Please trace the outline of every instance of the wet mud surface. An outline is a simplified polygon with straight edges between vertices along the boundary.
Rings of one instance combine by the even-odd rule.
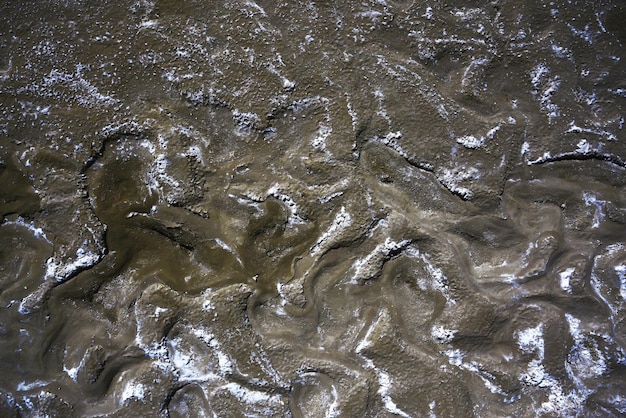
[[[396,1],[117,1],[106,4],[78,1],[1,2],[0,19],[0,415],[4,417],[252,416],[309,417],[621,416],[626,413],[626,185],[624,132],[626,12],[621,2],[509,1],[478,2]]]

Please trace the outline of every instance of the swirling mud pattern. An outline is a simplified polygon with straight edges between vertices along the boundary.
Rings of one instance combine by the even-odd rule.
[[[626,413],[626,148],[624,144],[626,8],[622,1],[535,0],[441,1],[116,0],[109,2],[40,0],[0,2],[0,417],[564,417],[577,416],[620,417]]]

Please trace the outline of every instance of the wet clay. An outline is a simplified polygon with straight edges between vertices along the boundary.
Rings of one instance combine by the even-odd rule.
[[[621,416],[626,413],[626,149],[624,145],[624,7],[617,1],[593,3],[572,1],[416,2],[387,0],[310,2],[119,0],[108,3],[48,1],[2,3],[0,13],[0,417],[190,417],[366,417]]]

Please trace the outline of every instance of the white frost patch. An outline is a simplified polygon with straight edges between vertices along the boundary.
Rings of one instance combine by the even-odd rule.
[[[121,401],[122,405],[126,405],[128,401],[132,399],[139,400],[143,400],[146,392],[146,387],[142,384],[132,382],[132,381],[127,383],[121,395]]]
[[[247,404],[255,404],[265,406],[281,406],[283,402],[279,394],[271,394],[246,388],[235,382],[230,382],[218,388],[226,390],[234,396],[240,401]]]
[[[530,148],[530,146],[528,142],[524,142],[522,145],[521,151],[521,155],[523,156],[529,152]]]
[[[135,344],[142,350],[147,357],[153,360],[155,365],[163,370],[166,370],[170,368],[170,364],[167,355],[167,348],[162,344],[158,343],[154,343],[149,345],[144,343],[140,335],[139,329],[135,337]],[[138,328],[141,328],[141,323],[138,323]]]
[[[99,262],[103,255],[89,251],[84,248],[79,248],[76,253],[76,258],[72,261],[66,264],[61,262],[53,256],[46,261],[46,271],[44,281],[47,282],[54,280],[59,283],[62,283],[76,273],[82,270],[93,266]],[[23,315],[30,314],[30,307],[39,295],[38,291],[23,298],[19,305],[18,312]],[[43,287],[39,287],[39,291],[43,289]],[[45,284],[41,286],[47,286]]]
[[[323,204],[327,203],[335,198],[343,195],[345,193],[341,191],[342,192],[335,192],[328,195],[319,197],[318,200],[321,204]]]
[[[330,136],[332,132],[332,127],[321,123],[315,136],[312,141],[312,146],[317,149],[323,151],[327,151],[326,146],[326,141]]]
[[[496,394],[505,395],[505,391],[496,384],[494,382],[496,377],[483,369],[483,366],[478,363],[473,361],[467,363],[463,361],[464,357],[464,353],[458,349],[453,349],[442,352],[448,359],[449,364],[458,368],[469,372],[481,379],[486,388],[492,393]]]
[[[608,398],[609,403],[611,403],[620,414],[626,415],[626,396],[622,396],[621,394],[611,394]]]
[[[154,315],[157,318],[159,318],[161,314],[166,312],[170,310],[167,308],[156,307]]]
[[[546,112],[550,123],[556,117],[560,116],[560,110],[558,106],[552,102],[552,96],[557,91],[560,84],[560,78],[557,76],[549,77],[550,71],[548,67],[543,64],[539,64],[530,71],[531,83],[534,88],[532,92],[538,101],[541,109]]]
[[[538,64],[531,72],[531,82],[535,88],[539,88],[539,86],[543,78],[548,75],[550,71],[549,70],[545,65],[541,64]]]
[[[537,415],[550,414],[562,416],[576,415],[575,412],[579,410],[584,404],[588,393],[585,391],[573,391],[568,393],[564,393],[563,389],[556,378],[547,373],[542,363],[545,356],[545,345],[543,335],[543,324],[538,324],[537,326],[520,331],[516,335],[519,346],[525,354],[535,353],[536,357],[529,362],[526,372],[520,375],[519,381],[527,385],[548,390],[548,401],[542,403],[536,411]]]
[[[282,74],[276,67],[273,63],[269,63],[267,67],[268,71],[280,78],[282,85],[284,90],[293,90],[296,85],[296,81],[290,80]],[[281,66],[286,65],[282,61],[282,57],[278,53],[275,61]]]
[[[83,248],[79,248],[76,253],[76,258],[71,262],[67,264],[64,264],[58,261],[54,256],[49,258],[46,262],[46,279],[52,278],[59,282],[66,280],[71,275],[79,270],[93,266],[100,260],[101,256],[102,255],[94,253]]]
[[[463,364],[463,359],[464,355],[459,349],[455,349],[453,350],[447,350],[443,352],[447,357],[450,364],[454,366],[459,367]]]
[[[578,380],[599,377],[607,371],[607,363],[595,340],[587,337],[580,329],[580,325],[581,321],[570,314],[566,312],[565,316],[569,326],[570,332],[575,342],[568,356],[565,366],[571,378],[576,382],[579,389],[586,390],[586,387]]]
[[[177,337],[177,338],[170,339],[168,343],[171,350],[169,356],[169,360],[176,372],[179,381],[192,382],[201,382],[214,381],[217,377],[207,366],[201,362],[201,358],[195,358],[203,356],[195,356],[193,351],[184,350],[180,348],[181,339]]]
[[[465,69],[464,73],[462,77],[461,84],[464,88],[465,87],[469,86],[470,82],[470,78],[472,73],[475,68],[489,64],[490,60],[486,58],[481,58],[477,59],[472,59],[469,65]]]
[[[572,55],[571,51],[567,48],[561,47],[555,44],[552,44],[551,47],[554,54],[559,58],[564,58],[571,59]]]
[[[237,201],[238,204],[250,207],[254,209],[259,212],[262,211],[260,203],[263,201],[263,198],[259,198],[256,196],[250,196],[242,195],[244,196],[239,196],[232,194],[228,194],[228,197]]]
[[[613,317],[619,313],[617,307],[612,304],[604,295],[603,289],[605,286],[604,282],[597,276],[593,270],[590,279],[590,283],[595,293],[604,303],[611,311]],[[597,257],[594,263],[594,271],[597,266]]]
[[[220,372],[222,376],[226,376],[232,374],[234,369],[234,365],[232,360],[229,355],[225,353],[222,349],[221,345],[216,338],[214,334],[203,329],[194,329],[193,332],[195,336],[201,340],[206,344],[213,349],[218,358],[218,365]]]
[[[271,196],[281,201],[286,205],[290,212],[290,215],[288,221],[290,225],[301,224],[305,223],[304,219],[298,214],[298,207],[295,201],[289,196],[280,192],[280,188],[277,183],[269,188],[266,194],[267,196]]]
[[[537,357],[529,362],[527,372],[520,375],[520,381],[529,385],[540,386],[545,387],[544,381],[552,378],[546,373],[542,363],[545,355],[544,348],[543,329],[543,325],[540,324],[533,328],[528,328],[517,333],[516,336],[520,348],[523,352],[528,354],[532,353],[536,353]]]
[[[605,217],[604,212],[604,206],[606,203],[606,201],[600,200],[593,194],[589,192],[583,192],[582,198],[586,206],[595,208],[594,212],[594,216],[592,226],[594,228],[598,228]]]
[[[476,137],[472,135],[468,135],[466,136],[460,137],[456,139],[457,143],[458,143],[469,149],[476,149],[484,145],[485,141],[484,142],[484,137],[476,138]]]
[[[370,325],[363,339],[359,343],[356,347],[356,353],[360,353],[366,348],[370,346],[370,338],[378,322],[380,321],[383,314],[383,310],[380,310],[376,318]]]
[[[232,254],[237,260],[242,267],[243,263],[239,255],[231,246],[227,244],[219,238],[215,238],[215,241],[218,246],[228,252]]]
[[[261,119],[255,113],[247,112],[242,112],[235,108],[232,112],[232,116],[236,126],[235,132],[237,136],[245,136],[251,134],[254,129],[257,125]]]
[[[202,311],[205,312],[214,312],[216,308],[215,306],[209,297],[210,289],[208,289],[208,291],[203,292],[202,295],[203,296],[207,298],[202,303]]]
[[[584,40],[591,45],[592,43],[593,45],[593,34],[591,33],[591,29],[589,24],[585,25],[584,29],[579,29],[573,26],[571,23],[567,23],[567,25],[575,36],[577,36]]]
[[[158,173],[159,177],[167,183],[174,187],[178,187],[179,183],[174,179],[167,174],[167,168],[170,164],[170,163],[165,154],[157,154],[155,161],[155,165],[156,173]]]
[[[607,246],[605,250],[607,255],[612,256],[617,254],[622,251],[626,249],[626,247],[623,242],[619,242]]]
[[[403,158],[408,158],[408,154],[404,151],[398,142],[398,140],[402,138],[402,134],[399,130],[395,132],[391,132],[387,133],[384,137],[380,137],[376,136],[374,139],[379,142],[391,148],[400,154]]]
[[[388,124],[391,128],[392,122],[392,121],[388,114],[386,109],[384,105],[384,101],[385,97],[383,93],[380,89],[378,89],[374,91],[374,95],[378,100],[379,104],[379,108],[376,113],[379,117],[380,116],[387,121]]]
[[[82,360],[80,365],[75,367],[69,368],[65,365],[63,365],[63,369],[66,374],[75,382],[77,382],[78,374],[79,371],[82,366]]]
[[[256,11],[256,13],[258,13],[263,17],[267,17],[267,15],[263,8],[260,6],[255,2],[251,0],[246,0],[244,3],[245,6],[249,6],[252,9]]]
[[[250,361],[253,363],[258,365],[266,375],[270,376],[274,382],[278,385],[282,387],[288,388],[291,384],[284,380],[281,374],[275,369],[267,355],[265,351],[258,344],[255,344],[256,350],[251,351],[250,356]]]
[[[139,146],[144,148],[147,149],[150,154],[155,154],[156,152],[156,147],[153,143],[146,139],[143,139],[139,144]]]
[[[555,379],[546,372],[544,366],[539,359],[534,359],[529,362],[526,372],[520,375],[519,380],[529,386],[546,387],[557,386]]]
[[[155,29],[157,28],[159,23],[158,20],[154,19],[150,20],[145,20],[140,23],[140,29]]]
[[[329,242],[347,228],[352,225],[352,218],[350,214],[346,211],[345,207],[342,206],[341,210],[336,216],[328,230],[323,234],[313,246],[311,250],[311,254],[315,255],[325,248]]]
[[[390,396],[390,392],[392,387],[392,381],[388,373],[376,367],[374,363],[371,359],[361,356],[365,361],[365,368],[370,369],[375,371],[379,384],[379,388],[377,392],[380,396],[383,402],[385,409],[390,412],[404,417],[409,418],[409,415],[397,407],[397,406]],[[381,318],[383,314],[383,310],[380,310],[376,319],[371,324],[366,334],[356,347],[356,352],[360,353],[371,344],[370,341],[370,337]]]
[[[353,283],[357,283],[361,280],[368,280],[376,276],[385,260],[393,252],[406,248],[411,242],[410,240],[394,241],[388,237],[385,242],[376,246],[373,251],[364,258],[357,260],[353,267],[354,269],[354,274],[352,280]]]
[[[396,414],[406,418],[410,418],[410,416],[399,408],[392,399],[389,393],[392,386],[392,381],[389,375],[385,372],[377,368],[375,369],[379,384],[379,388],[377,392],[380,395],[386,410],[394,414]]]
[[[119,102],[113,97],[101,94],[97,88],[89,82],[83,78],[82,71],[86,67],[80,64],[76,66],[76,71],[72,74],[62,72],[56,69],[51,70],[49,74],[43,78],[43,83],[39,86],[33,85],[27,88],[37,91],[51,97],[63,97],[63,94],[53,88],[59,85],[66,87],[74,94],[74,98],[79,104],[89,107],[97,105],[110,106]]]
[[[193,145],[188,148],[183,155],[184,156],[193,158],[197,160],[204,167],[205,163],[204,157],[202,151],[199,146],[195,145]]]
[[[324,152],[329,157],[333,157],[327,148],[326,141],[329,139],[333,131],[331,123],[331,116],[330,108],[331,102],[328,98],[320,96],[314,96],[295,101],[288,108],[297,114],[304,110],[308,109],[312,107],[323,106],[324,110],[324,119],[318,123],[318,128],[311,142],[312,146],[316,149]]]
[[[84,356],[83,358],[78,365],[74,367],[69,367],[68,368],[66,364],[63,364],[63,369],[66,374],[75,382],[77,382],[78,375],[79,371],[83,368],[84,364]],[[67,356],[67,350],[65,350],[63,355]]]
[[[25,117],[30,117],[36,120],[42,115],[48,115],[50,112],[50,106],[43,107],[39,105],[35,105],[29,101],[24,101],[20,100],[19,102],[22,108],[22,115]]]
[[[336,388],[335,385],[332,385],[332,394],[333,400],[325,416],[325,418],[334,418],[339,417],[341,416],[341,412],[339,409],[339,396]]]
[[[581,139],[577,145],[577,152],[584,154],[588,154],[592,150],[591,146],[587,140],[585,139]]]
[[[450,343],[454,339],[454,335],[458,332],[457,330],[447,329],[442,326],[438,325],[432,327],[431,331],[431,335],[433,339],[437,342],[442,343]]]
[[[617,95],[622,97],[626,97],[626,88],[619,88],[615,89],[608,89],[606,90],[615,95]]]
[[[5,225],[14,225],[26,228],[31,231],[35,238],[42,238],[47,242],[51,244],[51,241],[47,237],[43,229],[35,226],[34,222],[31,221],[30,223],[27,222],[19,215],[15,221],[7,221],[2,224]]]
[[[429,404],[429,418],[436,418],[435,409],[436,405],[436,401],[431,401]]]
[[[617,141],[618,139],[616,135],[608,131],[599,129],[581,127],[576,125],[575,121],[571,121],[568,130],[564,133],[580,133],[597,135],[609,141]],[[581,142],[583,141],[588,142],[584,139],[582,139]],[[587,104],[592,104],[591,102]]]
[[[528,328],[524,330],[517,333],[517,338],[519,347],[521,348],[523,352],[528,353],[537,352],[540,359],[543,360],[544,356],[543,325],[540,324],[533,328]]]
[[[352,121],[352,130],[355,132],[358,124],[358,116],[356,112],[353,108],[348,93],[345,93],[346,97],[347,109]]]
[[[503,125],[499,124],[492,128],[484,135],[478,138],[473,135],[467,135],[456,139],[456,143],[457,142],[462,145],[466,148],[474,149],[482,147],[486,141],[493,138]]]
[[[292,80],[290,80],[285,77],[281,77],[282,84],[284,89],[287,90],[292,90],[295,88],[296,82]]]
[[[183,189],[180,183],[174,178],[168,174],[167,170],[170,164],[170,161],[165,153],[157,153],[158,150],[164,151],[167,147],[167,141],[161,136],[159,136],[159,143],[158,147],[150,141],[144,140],[139,145],[149,151],[154,157],[152,165],[146,174],[147,178],[145,180],[150,192],[155,192],[172,204],[175,200],[175,195],[183,195]],[[172,189],[167,196],[163,195],[162,185],[169,185]]]
[[[372,10],[366,10],[368,11],[364,11],[356,13],[355,16],[356,17],[368,18],[369,19],[374,23],[378,22],[379,19],[382,14],[380,11]]]
[[[456,141],[458,143],[469,149],[476,149],[481,147],[485,145],[486,140],[490,140],[494,138],[496,134],[502,127],[502,122],[488,131],[485,135],[478,137],[471,135],[469,135],[457,138]],[[513,124],[515,121],[513,118]]]
[[[572,267],[568,268],[563,272],[559,273],[559,282],[561,289],[571,294],[572,292],[570,281],[572,275],[575,271],[575,268]]]
[[[322,96],[316,95],[318,96],[307,97],[297,100],[293,101],[288,107],[294,114],[298,114],[303,111],[309,109],[314,106],[323,105],[327,114],[329,111],[330,99]],[[327,117],[324,118],[328,121]]]
[[[614,267],[614,270],[620,280],[620,295],[625,302],[626,300],[626,266],[625,264],[621,264]]]
[[[450,304],[455,305],[456,301],[451,296],[449,292],[449,281],[441,269],[433,265],[426,254],[421,253],[417,248],[409,247],[406,252],[407,255],[418,258],[423,262],[429,280],[427,281],[422,278],[419,278],[419,272],[415,272],[418,279],[417,285],[418,284],[422,290],[426,290],[430,289],[439,291]]]
[[[480,171],[474,167],[464,167],[458,166],[453,168],[444,168],[437,173],[436,174],[437,180],[449,190],[467,200],[473,198],[473,193],[469,188],[459,185],[460,182],[480,179],[481,175]]]
[[[273,307],[276,306],[276,308],[275,313],[279,316],[283,317],[287,317],[288,315],[285,309],[284,308],[287,304],[287,299],[288,301],[289,297],[285,292],[285,286],[281,283],[277,283],[277,292],[281,295],[282,299],[280,301],[280,306],[272,305]]]
[[[27,383],[24,381],[19,383],[16,388],[17,391],[28,391],[48,385],[51,382],[46,382],[41,380],[37,380],[29,383]]]

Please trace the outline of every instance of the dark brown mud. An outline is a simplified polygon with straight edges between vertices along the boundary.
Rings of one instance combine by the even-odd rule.
[[[2,2],[0,13],[0,417],[275,416],[311,417],[620,416],[626,413],[626,150],[624,144],[624,7],[618,2],[416,2],[383,0],[358,2],[184,1],[114,1],[105,4],[44,0],[27,3]]]

